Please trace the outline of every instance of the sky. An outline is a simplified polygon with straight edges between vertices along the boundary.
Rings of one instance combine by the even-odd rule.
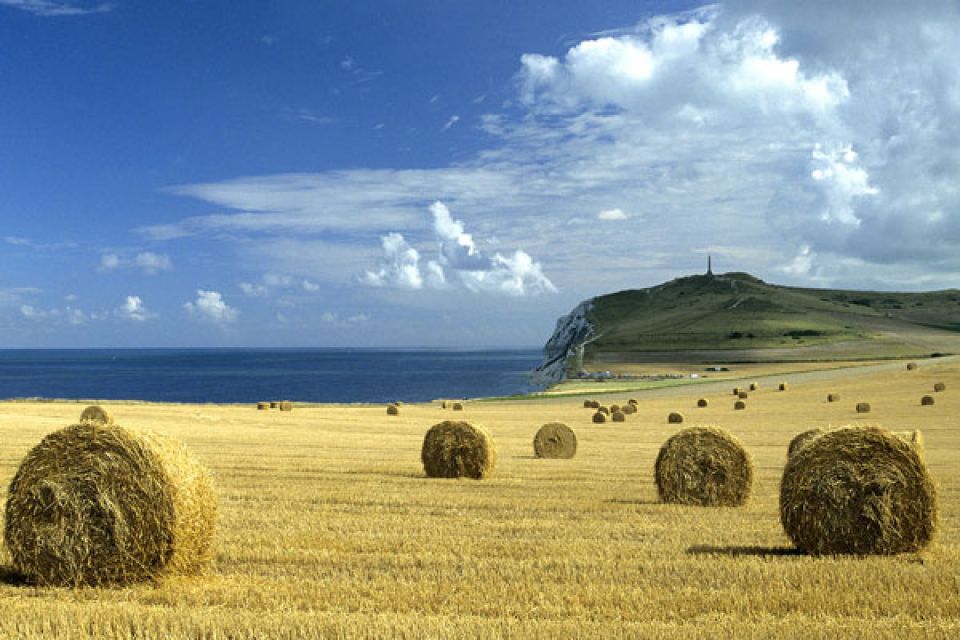
[[[429,0],[282,1],[0,0],[0,347],[539,347],[549,338],[557,318],[586,298],[703,272],[710,254],[716,272],[745,271],[771,282],[799,286],[912,291],[960,287],[960,4],[953,2],[755,2]]]

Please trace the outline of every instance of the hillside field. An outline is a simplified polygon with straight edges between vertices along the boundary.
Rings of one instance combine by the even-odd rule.
[[[441,409],[439,404],[405,405],[399,417],[387,416],[383,406],[297,406],[289,414],[243,406],[112,403],[106,405],[119,424],[155,430],[182,439],[213,472],[218,486],[220,519],[214,570],[202,577],[170,577],[158,583],[111,589],[34,588],[13,573],[6,549],[0,551],[0,638],[649,638],[950,638],[960,634],[960,357],[920,360],[920,369],[908,372],[902,362],[860,367],[845,376],[780,373],[762,378],[745,411],[733,411],[732,380],[595,397],[609,404],[637,397],[641,409],[624,423],[592,424],[580,397],[468,402],[463,413]],[[929,468],[939,488],[940,522],[936,541],[924,553],[887,557],[810,557],[794,552],[778,521],[779,482],[790,438],[804,429],[855,423],[924,430]],[[756,475],[752,498],[745,507],[712,509],[659,504],[652,478],[657,449],[677,429],[694,424],[716,424],[738,435],[753,455]],[[489,481],[424,479],[419,457],[423,434],[434,423],[456,417],[485,425],[497,444],[497,468]],[[78,419],[83,402],[0,402],[0,489],[4,494],[22,456],[46,434]],[[579,452],[571,461],[534,459],[531,441],[540,424],[562,420],[578,434]],[[678,409],[687,416],[687,425],[667,425],[667,413]],[[859,416],[853,409],[858,400],[870,402],[874,412]],[[925,393],[936,396],[935,406],[919,406]],[[827,404],[827,392],[839,392],[841,402]],[[695,408],[699,396],[711,400],[708,408]],[[790,381],[789,391],[776,391],[780,380]],[[931,393],[940,380],[947,391]]]

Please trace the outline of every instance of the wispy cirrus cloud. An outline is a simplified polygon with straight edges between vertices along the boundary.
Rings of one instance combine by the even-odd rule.
[[[79,1],[33,0],[0,0],[0,6],[6,6],[26,11],[35,15],[47,17],[75,16],[109,12],[114,9],[115,5],[111,3],[95,3]]]

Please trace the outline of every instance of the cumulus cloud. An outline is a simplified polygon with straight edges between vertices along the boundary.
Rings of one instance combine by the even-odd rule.
[[[153,317],[156,315],[146,309],[140,296],[127,296],[123,304],[115,310],[115,314],[122,319],[129,320],[136,322],[142,322]]]
[[[148,275],[154,275],[162,271],[168,271],[172,269],[172,262],[168,255],[146,251],[137,253],[131,257],[115,252],[106,252],[101,254],[97,271],[105,273],[127,268],[136,268]]]
[[[196,301],[190,302],[185,302],[184,307],[191,316],[201,320],[220,325],[227,325],[236,322],[239,312],[224,301],[221,292],[198,289]]]
[[[479,251],[471,234],[465,233],[463,221],[454,219],[445,203],[437,201],[428,208],[433,217],[433,229],[439,243],[439,258],[426,262],[425,277],[420,268],[420,253],[408,244],[401,234],[392,233],[382,238],[383,258],[377,271],[367,271],[360,280],[366,284],[379,287],[392,286],[408,289],[443,288],[448,286],[447,270],[451,271],[469,291],[519,296],[557,291],[556,287],[543,273],[541,266],[522,250],[516,250],[512,256],[504,256],[497,252],[490,258]]]

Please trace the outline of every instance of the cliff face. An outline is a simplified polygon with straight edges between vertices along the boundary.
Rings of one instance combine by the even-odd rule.
[[[567,362],[570,357],[582,356],[582,346],[594,337],[594,327],[586,317],[593,305],[593,299],[582,302],[569,313],[558,320],[554,331],[544,348],[544,361],[533,373],[533,380],[536,384],[547,386],[559,383],[565,379]]]

